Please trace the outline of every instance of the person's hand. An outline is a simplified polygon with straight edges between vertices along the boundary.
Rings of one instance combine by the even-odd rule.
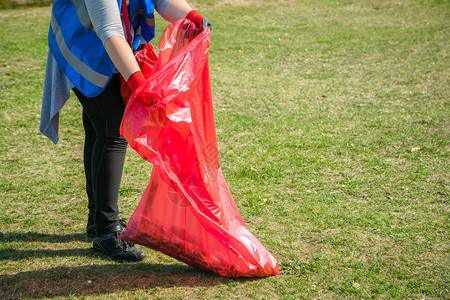
[[[146,81],[146,80],[141,71],[136,71],[138,72],[133,73],[127,81],[127,83],[133,93],[134,93],[136,89]]]
[[[212,30],[212,26],[208,19],[205,17],[199,14],[196,10],[192,10],[186,15],[186,19],[187,19],[195,23],[199,26],[202,31],[206,28],[208,27],[211,32]]]

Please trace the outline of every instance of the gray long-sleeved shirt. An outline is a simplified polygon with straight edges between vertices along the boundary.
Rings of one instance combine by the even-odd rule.
[[[41,110],[40,131],[56,144],[58,140],[59,112],[69,98],[70,94],[70,90],[74,87],[73,83],[69,80],[65,74],[60,68],[55,60],[51,51],[49,50],[47,61],[44,84],[42,105]],[[103,43],[112,36],[119,36],[124,37],[124,31],[120,14],[120,10],[118,7],[117,0],[85,0],[87,10],[94,29]],[[155,6],[156,10],[160,15],[171,0],[155,0]]]
[[[117,5],[117,0],[85,0],[86,7],[91,21],[93,25],[94,29],[99,37],[103,43],[109,38],[116,35],[124,37],[124,33],[122,23],[120,16],[120,11]],[[162,15],[163,10],[171,0],[155,0],[155,7],[158,13]]]

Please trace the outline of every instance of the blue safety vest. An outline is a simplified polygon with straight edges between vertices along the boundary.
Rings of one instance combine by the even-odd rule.
[[[50,27],[48,37],[49,47],[57,63],[71,81],[80,92],[87,97],[95,97],[105,89],[115,70],[115,67],[108,55],[104,47],[102,42],[94,30],[85,5],[84,0],[55,0],[52,9]],[[147,43],[155,36],[154,25],[154,10],[155,0],[130,0],[129,11],[130,20],[136,34],[133,41],[133,48],[136,49],[139,45],[141,41],[141,36]],[[118,7],[121,8],[121,0],[118,0]]]

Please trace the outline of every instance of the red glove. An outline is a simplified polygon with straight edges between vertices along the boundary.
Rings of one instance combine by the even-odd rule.
[[[146,80],[141,71],[136,71],[138,72],[133,73],[128,80],[127,83],[133,94],[138,87],[146,81]]]
[[[197,12],[196,10],[192,10],[187,14],[185,18],[193,22],[199,26],[201,30],[203,30],[207,27],[211,30],[212,30],[212,26],[211,24],[206,17],[204,17]]]

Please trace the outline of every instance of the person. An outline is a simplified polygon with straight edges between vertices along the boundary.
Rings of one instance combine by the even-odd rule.
[[[168,22],[173,22],[183,18],[187,18],[197,24],[201,31],[212,24],[196,11],[184,0],[128,0],[126,5],[119,0],[57,0],[53,3],[48,40],[49,45],[42,102],[40,130],[56,144],[58,139],[59,112],[69,98],[72,89],[82,106],[82,119],[85,132],[84,151],[83,157],[88,201],[88,213],[86,235],[93,243],[93,249],[102,252],[117,261],[140,261],[146,254],[132,243],[117,239],[127,224],[119,219],[118,197],[127,145],[126,140],[120,136],[119,130],[125,107],[120,91],[120,75],[124,78],[133,92],[145,81],[132,52],[155,36],[154,9]],[[128,22],[123,18],[128,15]]]

